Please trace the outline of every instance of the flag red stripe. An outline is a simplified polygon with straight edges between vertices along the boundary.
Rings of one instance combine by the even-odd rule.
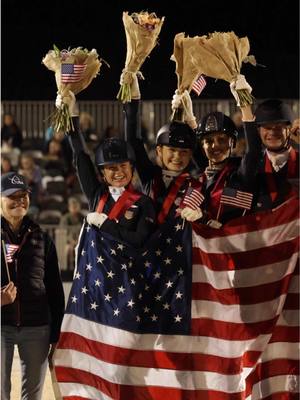
[[[292,393],[290,392],[281,392],[277,393],[273,393],[272,395],[262,398],[261,400],[299,400],[299,393],[297,392]]]
[[[137,387],[129,385],[121,385],[113,383],[93,374],[78,369],[65,367],[56,367],[55,369],[58,380],[62,382],[73,382],[91,386],[106,394],[114,399],[131,400],[191,400],[244,400],[244,393],[227,393],[210,390],[193,390],[195,391],[184,390],[168,387],[146,386]],[[68,397],[64,397],[66,400]]]
[[[193,246],[193,264],[202,264],[215,271],[237,270],[249,268],[255,268],[259,266],[271,264],[285,260],[290,257],[292,250],[299,251],[299,238],[296,238],[287,242],[280,243],[275,245],[263,248],[229,254],[219,254],[207,253]],[[259,251],[259,257],[257,256]]]
[[[214,320],[205,318],[193,319],[191,325],[191,334],[197,336],[206,336],[213,337],[226,340],[247,340],[257,338],[259,335],[271,333],[271,332],[277,319],[276,317],[271,320],[253,323],[234,323]]]
[[[261,302],[272,300],[287,292],[289,283],[292,275],[291,274],[286,276],[280,281],[270,283],[262,285],[256,286],[254,291],[253,287],[232,288],[219,290],[207,283],[194,282],[192,285],[192,299],[197,300],[205,300],[216,301],[222,304],[239,304],[243,305],[250,304],[255,304]],[[299,297],[296,293],[287,295],[286,304],[291,304],[291,307],[297,308]]]
[[[63,399],[66,400],[90,400],[89,398],[80,396],[64,396]]]
[[[288,293],[284,306],[284,309],[287,310],[298,310],[299,308],[299,294],[297,293]]]
[[[278,342],[285,342],[287,341],[293,343],[300,341],[300,331],[298,326],[275,326],[272,336],[269,342],[269,343]]]
[[[204,365],[206,370],[219,373],[236,374],[241,373],[241,366],[250,367],[254,365],[259,355],[259,352],[249,352],[244,354],[243,357],[229,358],[221,357],[208,354],[194,354],[158,351],[147,351],[128,349],[117,347],[88,339],[80,335],[73,333],[61,333],[59,349],[72,349],[92,356],[107,363],[137,367],[152,368],[161,368],[173,370],[179,370],[202,371]]]

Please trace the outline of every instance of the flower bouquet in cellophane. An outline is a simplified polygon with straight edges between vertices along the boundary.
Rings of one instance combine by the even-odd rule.
[[[70,101],[70,90],[75,95],[85,89],[97,75],[100,69],[101,63],[96,49],[88,50],[81,47],[60,51],[54,44],[54,49],[49,51],[42,60],[42,63],[50,70],[55,72],[55,77],[58,90],[57,93],[61,95],[62,101],[60,108],[55,110],[51,116],[51,125],[55,131],[60,130],[67,132],[73,129],[72,120],[69,111],[68,104]]]
[[[141,78],[142,76],[139,70],[145,60],[157,43],[157,39],[162,27],[164,21],[164,17],[158,18],[155,13],[150,13],[142,11],[142,12],[129,15],[128,12],[123,12],[123,22],[126,35],[127,51],[125,65],[122,74],[121,83],[120,81],[121,86],[116,98],[120,100],[124,103],[131,101],[131,92],[130,88],[133,81],[134,74],[138,74]]]
[[[251,64],[256,65],[255,57],[248,55],[250,48],[248,37],[238,38],[234,32],[215,32],[208,35],[183,38],[181,35],[180,37],[186,44],[185,53],[185,57],[190,58],[191,70],[198,70],[198,73],[217,79],[222,79],[230,83],[236,81],[241,72],[242,63],[250,62]],[[237,89],[239,100],[241,107],[253,103],[253,97],[247,89]]]

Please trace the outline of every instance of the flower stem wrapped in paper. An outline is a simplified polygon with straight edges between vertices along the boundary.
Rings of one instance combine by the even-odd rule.
[[[51,125],[55,131],[60,130],[67,132],[74,129],[68,105],[72,102],[72,97],[83,90],[88,87],[92,80],[96,77],[99,72],[101,64],[97,51],[93,49],[90,51],[81,47],[60,51],[55,45],[54,50],[50,50],[42,60],[42,63],[50,70],[55,72],[55,77],[58,90],[57,93],[61,100],[57,106],[58,107],[51,116]]]
[[[205,75],[213,78],[225,80],[231,84],[231,89],[237,101],[237,104],[242,107],[253,103],[253,97],[251,94],[252,88],[246,81],[244,76],[240,74],[242,63],[250,62],[251,64],[256,65],[256,61],[254,56],[248,56],[250,49],[249,41],[247,37],[240,38],[236,36],[234,32],[215,32],[207,36],[197,36],[190,38],[183,38],[188,40],[189,45],[186,49],[186,57],[190,57],[193,67]]]
[[[164,21],[164,17],[158,18],[155,13],[141,12],[128,15],[128,12],[123,12],[123,22],[126,35],[127,51],[125,65],[121,75],[120,84],[121,86],[116,98],[120,100],[124,103],[131,101],[131,84],[133,83],[133,79],[136,74],[143,79],[143,77],[139,70],[141,66],[157,43],[157,39],[162,27]]]

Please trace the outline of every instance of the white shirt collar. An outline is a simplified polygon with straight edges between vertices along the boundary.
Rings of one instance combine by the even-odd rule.
[[[125,190],[125,187],[117,187],[109,186],[109,191],[114,200],[117,201],[118,199],[122,194]]]
[[[162,178],[165,185],[168,188],[173,179],[181,174],[181,171],[177,172],[178,171],[174,171],[164,170],[163,168],[162,173]]]
[[[266,153],[271,162],[272,165],[275,171],[277,172],[284,167],[288,160],[290,151],[291,150],[290,148],[281,153],[273,153],[269,151],[266,148]]]

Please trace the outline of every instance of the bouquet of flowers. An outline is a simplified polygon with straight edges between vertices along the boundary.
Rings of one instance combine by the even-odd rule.
[[[157,43],[157,39],[162,27],[164,21],[164,17],[158,18],[155,13],[144,12],[129,14],[127,12],[123,12],[123,22],[126,35],[127,51],[125,65],[121,77],[121,86],[116,98],[124,102],[131,102],[131,92],[130,87],[133,81],[134,74],[138,74],[141,78],[142,76],[139,70],[145,60]]]
[[[247,37],[239,38],[232,32],[215,32],[207,36],[197,36],[190,38],[184,38],[184,34],[180,34],[179,38],[184,42],[184,55],[189,61],[190,74],[194,76],[194,70],[198,70],[197,75],[203,74],[207,76],[228,81],[230,83],[236,82],[240,75],[240,71],[242,66],[242,62],[249,62],[256,66],[256,61],[254,57],[249,55],[250,45]],[[239,100],[241,106],[253,103],[253,97],[247,88],[241,88],[236,87]],[[185,85],[190,83],[191,77],[184,81]],[[183,78],[181,84],[183,86]]]
[[[54,44],[54,49],[49,51],[42,60],[42,63],[50,70],[55,72],[56,85],[58,89],[57,93],[61,95],[62,101],[60,108],[55,110],[51,116],[51,125],[55,131],[60,130],[67,132],[73,128],[72,120],[69,112],[68,103],[70,102],[72,93],[75,95],[85,89],[91,83],[92,79],[96,77],[99,72],[101,64],[97,51],[93,49],[90,51],[81,47],[60,51]]]
[[[174,42],[174,46],[173,53],[171,57],[171,61],[175,61],[176,65],[177,85],[178,94],[182,94],[186,90],[190,92],[194,82],[202,72],[199,69],[198,65],[194,63],[193,57],[191,57],[192,52],[189,48],[193,46],[193,42],[190,37],[185,38],[184,33],[180,33],[175,35]]]

